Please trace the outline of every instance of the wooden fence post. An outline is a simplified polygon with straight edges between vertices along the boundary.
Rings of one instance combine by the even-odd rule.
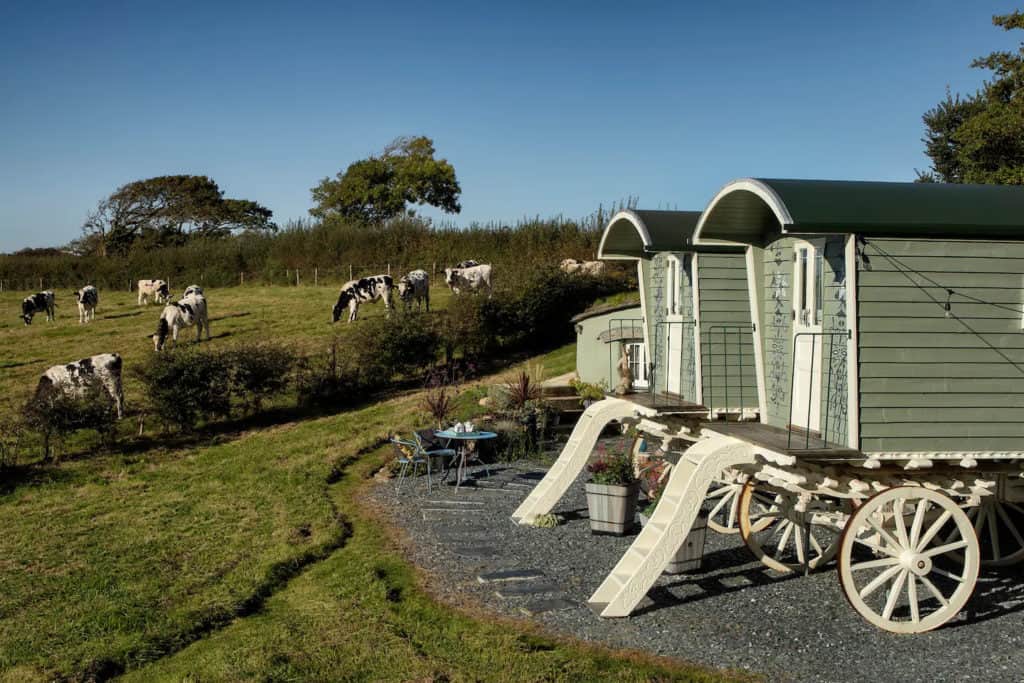
[[[387,265],[387,273],[390,277],[391,273],[391,265],[389,262]]]
[[[353,277],[353,268],[352,264],[350,264],[349,268],[350,274],[349,280],[355,279]]]
[[[300,286],[300,270],[296,268],[295,274],[295,278],[296,286]]]
[[[318,267],[314,267],[314,287],[318,286]]]

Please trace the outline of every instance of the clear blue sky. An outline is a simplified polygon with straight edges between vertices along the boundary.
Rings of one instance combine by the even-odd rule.
[[[602,202],[637,194],[642,207],[702,208],[721,184],[740,176],[908,180],[923,166],[921,114],[943,97],[944,90],[974,91],[984,73],[967,68],[972,58],[999,48],[1015,48],[1018,38],[990,25],[991,14],[1010,12],[1016,3],[960,0],[837,2],[676,2],[656,3],[568,2],[257,3],[50,2],[3,2],[0,20],[0,251],[64,243],[78,235],[80,223],[97,201],[125,182],[158,174],[210,174],[230,196],[252,199],[271,207],[278,222],[307,215],[310,187],[403,134],[427,134],[455,167],[463,189],[460,224],[533,215],[584,216]]]

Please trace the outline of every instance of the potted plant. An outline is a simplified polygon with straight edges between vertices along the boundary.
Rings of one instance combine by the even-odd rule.
[[[670,559],[664,571],[668,574],[678,574],[699,570],[702,562],[704,541],[706,533],[706,517],[703,513],[698,515],[689,534],[681,546]],[[653,515],[661,499],[666,480],[666,464],[664,460],[660,460],[642,473],[643,487],[647,493],[647,502],[638,515],[641,527],[645,526]]]
[[[603,379],[596,383],[586,383],[577,376],[569,382],[570,386],[576,393],[580,400],[583,407],[587,408],[592,404],[605,398],[607,385]]]
[[[591,528],[592,533],[599,534],[624,535],[632,531],[635,521],[639,488],[639,482],[635,475],[630,454],[624,441],[620,441],[611,451],[606,451],[601,445],[599,457],[586,467],[591,475],[591,481],[586,484],[586,490]]]

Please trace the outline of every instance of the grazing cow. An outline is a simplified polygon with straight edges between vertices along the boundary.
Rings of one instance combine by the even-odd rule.
[[[486,263],[466,268],[445,268],[445,282],[453,293],[457,295],[464,291],[485,291],[490,296],[492,289],[492,266]]]
[[[204,295],[203,287],[193,284],[186,288],[183,295],[183,299],[193,294]]]
[[[389,275],[380,274],[346,282],[341,288],[337,302],[334,306],[332,322],[338,322],[344,309],[348,306],[349,312],[348,321],[352,322],[356,320],[358,308],[361,303],[368,303],[375,302],[380,299],[384,300],[386,310],[389,314],[392,306],[391,297],[391,292],[394,287],[393,280]]]
[[[477,261],[470,259],[469,260],[465,260],[458,263],[453,267],[458,269],[474,267],[474,266],[481,265]]]
[[[196,326],[196,342],[201,340],[202,332],[205,327],[207,341],[211,338],[206,299],[201,295],[194,294],[175,303],[169,304],[163,310],[158,325],[157,331],[152,337],[156,351],[161,351],[164,347],[167,338],[170,334],[176,347],[179,331],[184,328]]]
[[[169,290],[168,285],[164,280],[157,279],[155,280],[139,280],[137,284],[138,294],[138,305],[148,304],[151,297],[157,303],[165,303],[171,301],[171,294]]]
[[[95,286],[88,285],[74,293],[77,303],[79,312],[80,324],[92,321],[95,317],[95,311],[98,306],[98,291]]]
[[[410,272],[399,279],[398,294],[404,305],[406,311],[410,311],[414,300],[419,311],[422,307],[425,301],[426,311],[430,311],[429,286],[429,275],[426,271],[419,269]]]
[[[46,290],[32,295],[24,299],[22,305],[22,313],[21,317],[26,325],[30,325],[35,314],[45,312],[47,317],[47,321],[53,321],[55,318],[55,297],[54,292],[50,290]]]
[[[580,261],[576,259],[567,258],[562,261],[560,265],[560,269],[567,274],[578,274],[586,276],[597,276],[602,274],[607,265],[602,261]]]
[[[115,402],[118,419],[124,416],[124,398],[122,386],[122,359],[116,352],[92,356],[69,364],[52,366],[42,375],[37,386],[35,397],[38,400],[58,391],[72,398],[84,398],[88,389],[94,382],[98,382]]]

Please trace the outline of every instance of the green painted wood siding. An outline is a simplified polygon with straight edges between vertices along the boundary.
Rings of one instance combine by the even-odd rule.
[[[648,349],[650,359],[654,366],[652,389],[659,393],[667,391],[668,381],[666,370],[669,366],[668,351],[668,335],[671,327],[682,331],[681,358],[672,360],[672,372],[679,372],[680,395],[690,400],[696,397],[696,376],[693,331],[692,263],[690,254],[674,254],[681,265],[681,272],[677,278],[677,300],[679,304],[679,315],[669,320],[666,296],[667,269],[670,261],[668,253],[659,253],[644,261],[644,295],[647,308],[645,315],[648,327],[648,338],[654,349]]]
[[[622,344],[618,342],[606,343],[598,336],[620,327],[627,328],[634,326],[639,327],[643,312],[638,308],[616,311],[588,318],[577,323],[580,330],[577,334],[576,351],[576,372],[583,381],[596,384],[603,382],[606,389],[613,389],[619,382],[617,364],[622,351]]]
[[[786,429],[790,423],[792,370],[794,345],[792,288],[794,272],[794,237],[781,237],[754,252],[763,264],[762,286],[760,294],[766,390],[766,423]],[[810,240],[822,256],[819,289],[822,335],[816,343],[821,345],[821,433],[830,442],[845,446],[848,432],[847,339],[842,333],[847,330],[846,307],[845,237],[840,236]]]
[[[697,278],[699,289],[702,385],[704,404],[713,409],[756,409],[758,405],[757,384],[745,257],[742,253],[730,254],[703,254],[697,255]]]
[[[1024,450],[1024,340],[1021,309],[1024,305],[1024,244],[1016,242],[953,240],[870,239],[865,240],[858,262],[858,317],[859,325],[861,449],[867,452],[939,451],[952,452]],[[944,307],[948,297],[951,305],[948,318]],[[946,290],[951,288],[957,293],[949,297]]]
[[[792,238],[783,238],[770,243],[761,252],[763,267],[763,286],[760,291],[762,320],[761,333],[763,347],[766,396],[766,414],[762,420],[770,425],[785,428],[789,423],[789,414],[792,361],[792,299],[793,259]]]

